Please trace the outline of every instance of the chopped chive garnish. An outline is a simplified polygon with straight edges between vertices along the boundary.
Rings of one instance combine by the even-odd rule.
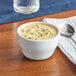
[[[39,27],[38,24],[37,27]]]
[[[40,37],[39,35],[38,37]]]
[[[46,30],[48,30],[47,28]]]
[[[31,39],[31,37],[27,38],[30,39]]]
[[[34,33],[29,33],[32,34]]]
[[[47,32],[46,35],[48,34]]]
[[[42,37],[42,34],[39,35]]]
[[[40,32],[37,33],[40,34]]]

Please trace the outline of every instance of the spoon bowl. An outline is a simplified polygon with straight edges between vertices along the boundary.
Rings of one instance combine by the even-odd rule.
[[[69,24],[64,24],[64,28],[62,29],[65,31],[61,31],[61,35],[63,35],[69,37],[73,35],[74,35],[75,31],[73,27]]]
[[[73,34],[74,36],[75,30],[70,24],[61,23],[62,27],[60,29],[62,37],[63,36],[71,38],[75,45],[76,45],[76,41],[72,38]]]

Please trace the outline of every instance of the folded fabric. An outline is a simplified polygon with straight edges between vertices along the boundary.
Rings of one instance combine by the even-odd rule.
[[[74,35],[70,37],[66,37],[61,35],[60,38],[60,40],[58,46],[61,50],[73,64],[76,64],[76,43],[75,45],[76,40],[76,16],[72,16],[74,17],[62,18],[58,19],[60,18],[56,19],[57,18],[44,18],[43,21],[47,23],[54,24],[52,25],[58,26],[59,23],[67,23],[72,25],[70,26],[74,26],[73,27],[75,30],[75,31]],[[72,41],[72,39],[73,39],[73,40]],[[75,42],[74,43],[74,41],[75,41]]]

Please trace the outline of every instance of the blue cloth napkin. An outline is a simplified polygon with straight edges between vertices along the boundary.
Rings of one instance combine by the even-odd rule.
[[[41,6],[39,11],[32,14],[27,15],[26,13],[26,15],[14,12],[13,7],[13,0],[1,0],[0,3],[0,24],[4,23],[11,22],[24,19],[34,17],[40,16],[44,15],[49,14],[60,12],[72,9],[76,9],[76,0],[40,0],[40,4]]]

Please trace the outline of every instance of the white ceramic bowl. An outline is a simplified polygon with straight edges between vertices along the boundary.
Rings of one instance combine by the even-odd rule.
[[[18,27],[17,31],[18,41],[23,53],[27,58],[35,60],[41,60],[46,59],[52,56],[58,44],[59,40],[60,32],[58,28],[56,26],[52,25],[53,26],[57,28],[58,32],[56,36],[52,38],[44,40],[34,40],[28,39],[23,36],[22,37],[21,31],[20,33],[21,28],[25,28],[23,27],[29,24],[36,23],[42,23],[46,24],[48,23],[40,22],[30,22],[28,23],[22,24],[22,25]],[[51,24],[50,23],[50,25],[51,25]]]

